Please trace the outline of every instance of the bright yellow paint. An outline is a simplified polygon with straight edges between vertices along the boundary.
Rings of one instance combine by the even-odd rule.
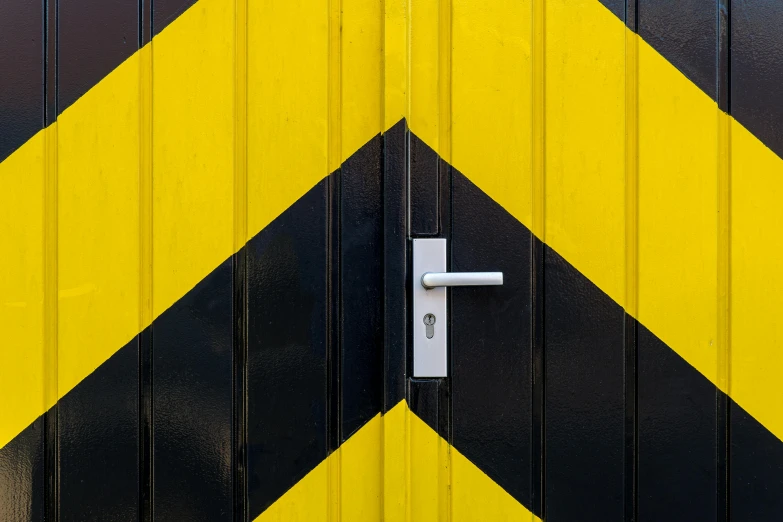
[[[383,6],[381,2],[368,2],[364,0],[341,0],[340,4],[342,9],[340,50],[341,58],[341,96],[340,100],[341,114],[341,162],[346,160],[372,137],[383,132]]]
[[[625,177],[624,134],[625,114],[624,25],[596,0],[546,0],[545,137],[545,241],[618,303],[623,304],[625,295]]]
[[[717,330],[718,164],[717,105],[647,44],[640,40],[639,48],[639,310],[637,319],[713,382],[717,382]]]
[[[730,359],[730,394],[737,402],[779,438],[783,440],[783,388],[780,383],[783,372],[783,322],[780,315],[783,310],[783,271],[781,271],[783,214],[783,161],[738,123],[734,121],[731,128],[731,178]]]
[[[480,521],[484,520],[501,521],[539,521],[540,519],[533,514],[466,458],[456,448],[451,447],[452,474],[453,478],[452,487],[452,521],[457,522]]]
[[[329,173],[327,162],[328,78],[328,13],[325,3],[320,10],[307,3],[285,3],[268,0],[249,2],[248,16],[248,231],[260,231],[286,208]]]
[[[531,0],[504,0],[500,2],[478,3],[467,0],[455,0],[453,4],[452,103],[452,158],[454,166],[527,226],[531,226],[532,212],[532,48]],[[412,130],[420,136],[412,118]]]
[[[46,408],[43,393],[44,366],[43,355],[43,258],[44,131],[37,134],[0,164],[0,329],[3,333],[0,343],[0,395],[2,402],[0,420],[0,447],[4,446]]]
[[[310,472],[259,516],[255,521],[328,521],[329,492],[334,488],[329,483],[329,467],[339,460],[341,469],[340,521],[377,521],[396,522],[425,520],[462,522],[492,520],[539,521],[535,516],[450,445],[409,409],[404,400],[384,415],[376,416],[351,437],[334,453]],[[442,479],[444,467],[453,466],[448,483]]]
[[[409,73],[408,22],[409,18],[408,11],[409,6],[407,0],[384,0],[383,5],[384,10],[383,43],[383,121],[383,129],[389,129],[408,114]]]
[[[58,394],[64,395],[139,332],[139,265],[139,161],[138,55],[134,55],[65,111],[58,119],[59,160],[58,171],[58,279],[59,291]]]
[[[0,351],[0,448],[51,405],[43,392],[53,380],[61,397],[145,326],[375,134],[408,116],[411,129],[620,304],[627,304],[638,261],[638,319],[782,439],[783,435],[782,394],[777,382],[783,366],[779,312],[783,307],[778,232],[783,224],[783,162],[745,129],[731,119],[730,247],[719,249],[721,156],[717,106],[595,0],[503,1],[487,5],[458,0],[376,3],[330,0],[319,5],[257,1],[247,3],[247,231],[239,201],[245,195],[241,127],[243,73],[234,46],[245,45],[232,0],[200,0],[142,51],[124,63],[65,112],[56,127],[37,135],[0,165],[0,317],[5,339]],[[401,404],[382,418],[375,418],[262,516],[310,520],[329,515],[352,519],[459,519],[533,517]],[[59,192],[53,202],[57,260],[44,252],[44,172],[54,173]],[[719,319],[720,253],[731,252],[729,310]],[[729,330],[730,362],[728,385],[719,372],[719,321]],[[638,116],[638,174],[629,168],[631,122]],[[58,293],[44,319],[44,280],[57,284]],[[155,308],[147,314],[138,306],[152,280]],[[45,355],[44,331],[54,325],[54,354]],[[630,264],[627,256],[631,238],[638,243],[638,259]],[[638,92],[628,83],[638,65]],[[349,494],[354,483],[362,483],[364,495]],[[154,268],[149,275],[141,269],[149,255]],[[638,115],[629,106],[638,93]],[[638,191],[627,190],[638,175]],[[143,73],[152,60],[151,79]]]
[[[233,253],[234,87],[234,3],[223,0],[201,0],[159,34],[153,42],[153,244],[153,310],[156,317],[183,295]]]

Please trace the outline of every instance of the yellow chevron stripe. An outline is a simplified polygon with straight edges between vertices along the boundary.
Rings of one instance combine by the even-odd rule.
[[[531,513],[410,411],[404,400],[384,415],[376,416],[258,517],[255,521],[328,521],[330,501],[329,466],[341,466],[339,520],[348,521],[384,520],[388,522],[414,520],[471,521],[540,520]]]
[[[626,302],[626,270],[626,203],[625,136],[627,119],[625,53],[626,27],[594,0],[548,0],[543,38],[534,38],[533,25],[514,23],[539,7],[539,3],[500,2],[481,8],[455,1],[449,10],[389,1],[383,7],[343,2],[340,71],[329,58],[329,11],[253,1],[248,11],[248,234],[257,232],[334,167],[327,152],[338,131],[342,158],[402,115],[431,146],[451,154],[453,164],[530,228],[534,208],[544,209],[543,238],[619,303]],[[775,232],[780,224],[781,160],[732,119],[728,141],[718,138],[720,113],[712,102],[645,43],[639,39],[638,318],[777,435],[783,437],[783,417],[777,407],[783,397],[774,377],[783,367],[776,313],[783,303],[783,277],[775,269],[780,247]],[[139,173],[132,169],[139,155],[139,55],[128,60],[61,116],[59,128],[59,397],[145,325],[139,322]],[[233,251],[233,126],[234,30],[233,5],[226,0],[202,0],[153,40],[153,315],[159,314]],[[0,447],[52,404],[44,399],[42,210],[44,131],[0,165],[2,220],[2,323],[10,349],[0,350],[3,371],[0,387],[6,413],[0,426]],[[718,345],[718,235],[719,157],[730,157],[730,253],[728,345]],[[544,190],[534,191],[535,133],[544,132]],[[330,128],[329,110],[338,94],[342,111],[339,129]],[[543,89],[545,121],[535,119],[534,89]],[[722,383],[717,363],[728,354],[730,379]],[[330,94],[330,80],[339,72],[339,92]],[[431,33],[440,35],[435,53]]]
[[[544,37],[535,38],[537,0],[476,5],[456,1],[453,7],[451,101],[452,139],[449,153],[455,166],[619,303],[627,307],[626,296],[638,298],[638,312],[631,306],[628,311],[779,437],[783,438],[782,392],[775,376],[783,372],[783,338],[776,315],[783,305],[783,273],[776,269],[782,246],[778,231],[783,220],[783,161],[733,119],[721,112],[713,101],[596,0],[546,0]],[[442,139],[433,131],[432,102],[419,114],[412,105],[411,129],[437,151]],[[629,159],[638,172],[626,166],[626,135],[638,131],[638,155]],[[628,84],[627,67],[638,67],[638,91]],[[544,119],[537,118],[536,94],[543,89]],[[534,176],[541,168],[537,155],[543,145],[543,183]],[[534,212],[544,212],[544,227],[535,224]],[[627,86],[639,101],[626,105]],[[626,193],[627,186],[639,183],[636,190]],[[636,256],[626,257],[628,248],[636,250]],[[721,118],[730,121],[721,132]],[[717,213],[730,210],[730,218]]]
[[[235,251],[245,240],[234,243],[234,191],[235,151],[236,44],[235,6],[233,0],[201,0],[172,23],[145,48],[128,59],[59,117],[54,149],[59,184],[57,226],[59,252],[55,272],[58,284],[56,308],[45,316],[55,318],[56,357],[44,360],[43,257],[45,140],[43,130],[0,165],[0,321],[5,341],[0,352],[0,395],[4,403],[0,423],[0,448],[4,445]],[[247,236],[258,232],[382,128],[381,51],[381,5],[344,1],[336,46],[329,43],[329,20],[337,14],[308,5],[250,2],[248,11]],[[328,122],[329,75],[339,72],[341,91],[332,94],[343,125],[331,137]],[[329,71],[330,49],[340,51],[339,71]],[[139,299],[148,300],[151,276],[152,314],[140,309]],[[329,140],[342,144],[337,157],[327,157]],[[151,275],[140,268],[152,259]],[[44,398],[45,385],[53,389],[52,397]]]

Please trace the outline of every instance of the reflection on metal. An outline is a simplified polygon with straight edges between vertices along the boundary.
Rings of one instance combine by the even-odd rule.
[[[447,377],[447,329],[446,310],[447,302],[446,289],[441,287],[428,290],[420,284],[413,283],[413,311],[414,317],[423,319],[414,320],[413,330],[414,344],[414,354],[413,369],[414,377]],[[413,239],[413,281],[418,283],[427,272],[446,272],[446,239]],[[436,332],[435,323],[437,317],[442,318],[438,323]],[[431,325],[426,319],[432,315]]]
[[[471,286],[498,286],[503,284],[503,272],[441,272],[437,273],[429,272],[424,274],[421,279],[421,283],[424,288],[429,289],[440,287]]]

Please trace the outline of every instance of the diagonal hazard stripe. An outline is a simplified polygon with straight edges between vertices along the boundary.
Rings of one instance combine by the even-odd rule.
[[[328,327],[320,290],[326,270],[322,231],[306,227],[325,214],[329,182],[325,179],[249,242],[246,248],[253,272],[262,277],[249,288],[249,319],[251,336],[248,441],[250,514],[273,518],[338,505],[343,514],[368,513],[371,519],[378,509],[403,509],[393,499],[405,495],[415,513],[474,513],[484,499],[495,499],[498,513],[539,511],[531,502],[531,491],[519,486],[519,477],[530,472],[530,454],[515,451],[530,419],[513,430],[502,424],[488,433],[487,426],[512,418],[524,396],[474,378],[493,374],[492,365],[526,355],[515,342],[496,346],[492,359],[463,348],[453,354],[453,453],[442,454],[445,442],[434,435],[438,426],[420,431],[421,422],[408,419],[409,439],[384,424],[382,441],[378,432],[380,401],[361,411],[359,424],[346,423],[345,436],[358,430],[350,450],[329,451],[325,437],[327,408],[324,356],[317,351]],[[622,513],[626,407],[624,321],[622,308],[551,248],[545,250],[546,427],[545,512],[554,515]],[[783,443],[732,401],[727,416],[715,407],[726,396],[645,327],[638,324],[638,445],[640,513],[710,513],[718,504],[718,434],[730,419],[732,507],[737,516],[778,517]],[[231,468],[219,451],[230,451],[231,371],[230,367],[232,259],[228,259],[161,315],[151,327],[156,391],[153,407],[156,438],[155,480],[159,513],[183,509],[170,492],[183,492],[192,513],[216,513],[230,505],[231,491],[223,477]],[[135,509],[138,458],[136,452],[139,343],[145,343],[145,332],[114,355],[64,397],[59,403],[61,467],[64,510],[105,509],[93,499],[119,499],[112,491],[127,491],[127,501],[117,500],[129,514]],[[531,232],[457,171],[453,180],[455,204],[471,203],[461,215],[487,244],[459,243],[467,251],[500,249],[490,241],[530,244]],[[0,470],[6,470],[5,485],[25,488],[39,480],[42,421],[36,421],[0,452]],[[350,187],[346,172],[367,172],[366,159],[377,155],[377,139],[346,163],[342,184]],[[510,281],[530,279],[529,265],[503,267]],[[206,478],[178,468],[195,455],[200,469],[210,470]],[[405,459],[393,453],[410,442],[408,471],[393,468]],[[111,470],[93,467],[84,452],[114,464]],[[359,476],[370,483],[360,496],[348,488]],[[290,325],[304,307],[315,306],[305,324]],[[115,444],[95,449],[89,439],[109,435]],[[209,417],[190,410],[191,403],[212,408]],[[273,267],[301,266],[299,274],[279,272]],[[452,496],[443,501],[443,480],[451,481]],[[210,481],[209,494],[197,492],[204,480]],[[99,497],[83,496],[85,490],[107,492]],[[455,242],[466,229],[454,223]],[[410,492],[396,491],[408,476]],[[467,305],[458,300],[453,303],[456,314]],[[441,473],[447,460],[452,469],[447,478]],[[487,489],[487,496],[476,499],[472,492]],[[492,227],[494,234],[484,233],[476,225]],[[295,500],[312,493],[312,503]],[[488,420],[484,412],[505,412]],[[383,461],[383,481],[375,473]],[[455,334],[470,341],[470,331]],[[669,488],[673,475],[683,479]],[[287,300],[274,294],[285,290]]]
[[[775,315],[781,305],[778,288],[783,282],[773,267],[775,226],[783,217],[776,200],[782,188],[783,161],[736,120],[722,112],[709,96],[597,1],[583,0],[576,2],[548,1],[531,28],[509,22],[525,15],[530,6],[497,4],[483,10],[459,3],[454,6],[449,76],[433,74],[450,85],[450,121],[430,106],[411,111],[410,124],[414,132],[648,328],[779,437],[783,436],[783,418],[777,405],[783,397],[773,378],[782,369]]]
[[[536,40],[539,29],[505,25],[526,7],[498,5],[479,14],[462,4],[455,6],[453,31],[443,20],[444,14],[421,6],[409,13],[390,5],[385,13],[383,80],[373,52],[362,49],[380,37],[380,27],[365,31],[371,13],[345,9],[341,72],[295,43],[282,45],[294,33],[280,29],[309,22],[327,42],[327,30],[317,16],[283,9],[270,15],[255,6],[249,14],[251,48],[269,45],[302,54],[302,59],[287,58],[285,66],[270,54],[249,57],[249,80],[260,88],[249,90],[249,140],[260,145],[249,153],[249,193],[262,193],[263,204],[250,205],[249,230],[257,231],[326,173],[325,128],[309,125],[312,114],[326,119],[329,78],[339,77],[343,100],[342,158],[382,127],[373,114],[388,126],[410,110],[411,127],[446,157],[454,149],[453,162],[520,219],[535,229],[533,210],[546,216],[546,239],[618,302],[626,301],[625,266],[626,216],[624,159],[626,123],[639,126],[639,182],[649,188],[639,192],[639,317],[714,382],[726,381],[726,363],[720,369],[709,342],[725,338],[714,301],[727,285],[732,286],[731,383],[721,385],[775,432],[783,432],[775,409],[779,393],[764,368],[781,365],[767,334],[774,332],[777,286],[773,269],[758,270],[758,262],[768,258],[770,239],[759,223],[775,223],[780,160],[733,119],[716,124],[714,104],[690,82],[642,40],[638,44],[639,106],[634,118],[624,113],[626,28],[592,0],[563,6],[558,1],[547,4],[545,40]],[[119,240],[133,234],[137,206],[132,164],[143,137],[135,132],[138,108],[137,69],[146,66],[136,53],[76,103],[69,106],[58,124],[62,208],[61,291],[64,295],[61,372],[57,395],[62,395],[103,360],[141,329],[135,309],[116,315],[107,304],[137,288],[132,276],[138,247]],[[229,191],[218,198],[208,186],[226,187],[229,180],[198,182],[196,172],[234,172],[231,143],[213,142],[204,128],[219,129],[222,137],[234,135],[228,120],[233,62],[231,8],[210,0],[199,10],[190,10],[156,38],[154,126],[158,153],[154,191],[159,194],[156,225],[155,315],[165,309],[229,253],[230,204],[209,209],[223,219],[212,220],[203,203],[229,200]],[[29,227],[4,235],[15,239],[7,247],[30,256],[4,256],[10,273],[27,275],[9,282],[7,312],[11,343],[38,346],[44,341],[21,332],[40,331],[41,314],[26,305],[43,299],[35,244],[41,235],[40,178],[10,179],[20,169],[43,173],[44,141],[40,134],[0,166],[14,201],[3,201],[14,219],[3,220],[10,227],[24,215]],[[732,172],[732,280],[717,285],[717,218],[718,168]],[[45,409],[41,392],[22,393],[14,379],[5,379],[13,420],[3,424],[6,441]],[[12,350],[2,365],[28,381],[42,381],[40,356],[34,348],[21,361]],[[109,257],[124,263],[81,262],[97,236],[116,238]],[[526,103],[538,88],[546,101],[547,131],[535,138],[543,125]],[[96,221],[119,233],[71,238],[68,233]],[[546,164],[547,196],[537,205],[527,187],[542,176]],[[118,156],[129,172],[103,183],[91,173],[116,169]],[[262,173],[288,170],[303,174],[278,185]],[[71,316],[106,325],[106,333],[78,337],[89,329]],[[293,135],[321,152],[308,157],[293,151]],[[273,75],[299,79],[291,89],[262,82]],[[683,60],[663,49],[664,55],[695,79],[698,75]],[[224,79],[207,82],[193,76],[204,70],[223,71]],[[206,113],[196,99],[225,100]],[[447,61],[439,42],[448,37],[455,46]],[[203,151],[201,156],[181,155],[185,142]],[[78,343],[85,357],[70,358],[68,346]],[[313,106],[297,103],[306,84],[310,97]],[[439,91],[443,74],[451,77],[451,90]],[[201,246],[215,255],[182,255]],[[94,147],[97,138],[111,139],[112,147]],[[661,274],[668,274],[678,284],[660,285]],[[180,190],[184,171],[190,173],[187,191]],[[410,82],[403,81],[409,59],[413,65]],[[746,318],[755,303],[770,303]],[[415,19],[415,34],[408,34],[407,21]],[[181,266],[184,257],[204,266]],[[494,172],[519,172],[520,176],[495,176]],[[76,198],[93,190],[101,197]],[[186,229],[205,231],[188,238]],[[377,92],[383,84],[383,109]],[[407,109],[406,95],[416,102]],[[518,66],[496,68],[496,62]]]
[[[387,125],[409,113],[413,129],[617,302],[629,308],[644,325],[779,437],[783,430],[776,406],[780,398],[774,378],[778,365],[775,311],[779,309],[772,223],[779,223],[780,159],[735,120],[722,117],[709,97],[641,39],[630,45],[624,25],[594,2],[547,2],[545,48],[535,46],[537,25],[517,35],[500,22],[515,20],[503,6],[478,13],[459,3],[451,14],[455,24],[441,24],[444,13],[412,12],[438,31],[438,43],[449,37],[454,49],[447,62],[427,41],[411,36],[413,72],[410,84],[393,75],[384,76],[385,108],[374,90],[356,104],[342,116],[344,130],[357,128],[358,139],[341,136],[339,150],[347,151],[379,131],[382,124],[366,120],[373,113]],[[134,220],[140,207],[136,176],[105,176],[105,181],[86,174],[136,162],[137,95],[123,95],[144,61],[136,54],[62,115],[53,137],[59,142],[60,220],[60,371],[56,394],[61,397],[145,326],[136,304],[119,313],[113,305],[137,294],[138,242],[119,239],[139,236]],[[153,307],[158,316],[231,254],[232,230],[233,144],[207,137],[233,135],[232,81],[199,78],[199,70],[222,71],[233,78],[231,39],[232,18],[213,0],[202,0],[203,11],[190,10],[159,35],[151,47],[155,92],[153,133],[158,147],[154,216],[155,255]],[[2,351],[3,367],[16,369],[1,391],[9,400],[1,446],[51,405],[39,390],[27,391],[30,381],[43,381],[41,347],[43,283],[40,277],[44,159],[52,155],[42,132],[0,165],[6,198],[8,250],[23,254],[3,257],[3,269],[21,277],[3,278],[8,339],[12,345],[35,347],[24,351]],[[302,62],[294,78],[311,78],[295,88],[314,93],[312,105],[266,103],[291,92],[272,84],[266,98],[249,101],[249,135],[253,135],[253,121],[278,121],[257,129],[259,172],[304,172],[282,183],[249,173],[249,190],[262,195],[249,216],[249,230],[257,232],[347,155],[333,152],[334,135],[311,121],[328,122],[329,89],[383,84],[371,65],[375,54],[358,50],[366,63],[356,67],[357,82],[349,81],[351,66],[341,70],[335,82],[335,65],[291,44],[310,60],[271,61],[256,71],[258,79]],[[384,32],[388,71],[405,70],[407,29],[392,6],[386,14],[394,31]],[[249,34],[270,45],[294,36],[281,23]],[[628,287],[626,245],[638,240],[638,288]],[[327,41],[326,16],[285,12],[280,19],[305,20]],[[638,170],[639,194],[626,192],[628,157]],[[726,185],[719,172],[731,172],[730,208],[719,207]],[[546,127],[528,102],[539,94],[545,102]],[[721,208],[731,211],[731,234],[727,239],[717,216]],[[730,280],[719,274],[719,256],[731,252]],[[623,101],[638,72],[638,106]],[[639,128],[638,146],[627,140],[625,128]],[[450,75],[450,92],[439,91],[443,74]],[[216,109],[202,111],[201,99],[216,100]],[[43,173],[23,179],[9,175],[22,171]],[[423,103],[402,109],[406,95]],[[87,256],[99,243],[108,245],[99,255]],[[123,124],[116,121],[117,107],[125,107]],[[494,68],[492,63],[516,64],[520,67]],[[108,137],[113,148],[94,146]],[[96,224],[91,236],[78,233]],[[731,358],[721,364],[718,349]],[[731,288],[727,307],[719,304]],[[311,158],[296,151],[317,150]],[[291,156],[302,162],[292,169]],[[20,218],[30,225],[19,230]]]
[[[267,509],[255,521],[280,520],[328,520],[330,507],[339,503],[338,520],[407,520],[411,517],[430,520],[539,520],[425,423],[414,414],[404,399],[385,414],[376,416]],[[329,486],[330,468],[340,468],[340,483],[335,489]],[[356,494],[358,483],[369,495]]]
[[[0,351],[0,391],[6,413],[0,423],[0,447],[11,439],[192,288],[238,248],[234,243],[234,177],[239,169],[234,156],[235,123],[235,62],[244,52],[247,57],[247,236],[257,233],[381,129],[380,6],[359,5],[342,13],[342,32],[329,36],[329,14],[301,6],[269,6],[253,2],[248,13],[248,48],[236,50],[234,4],[223,0],[203,0],[167,25],[143,50],[129,57],[61,114],[56,124],[38,133],[0,165],[0,207],[3,213],[0,271],[14,276],[2,278],[4,345],[25,348]],[[57,218],[51,221],[58,231],[58,382],[45,383],[42,332],[44,294],[56,291],[44,288],[41,244],[45,211]],[[41,196],[45,175],[57,178],[59,209],[45,209]],[[340,43],[341,62],[328,62],[330,37]],[[149,294],[140,295],[141,278],[151,279]],[[329,120],[343,122],[337,128],[328,128]],[[44,383],[55,392],[44,398]],[[151,277],[139,268],[151,264]],[[44,164],[56,152],[56,162]]]

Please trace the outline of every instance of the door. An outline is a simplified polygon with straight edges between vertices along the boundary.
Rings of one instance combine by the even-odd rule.
[[[0,521],[339,520],[543,520],[551,521],[783,520],[783,432],[779,312],[783,307],[783,277],[778,267],[783,186],[783,68],[779,63],[783,7],[779,3],[684,0],[675,8],[655,0],[539,0],[467,2],[461,0],[276,2],[256,0],[2,0],[0,15]],[[444,243],[443,273],[502,272],[502,285],[447,287],[438,313],[418,313],[415,241]],[[428,340],[443,347],[437,372],[416,372],[417,345]]]

